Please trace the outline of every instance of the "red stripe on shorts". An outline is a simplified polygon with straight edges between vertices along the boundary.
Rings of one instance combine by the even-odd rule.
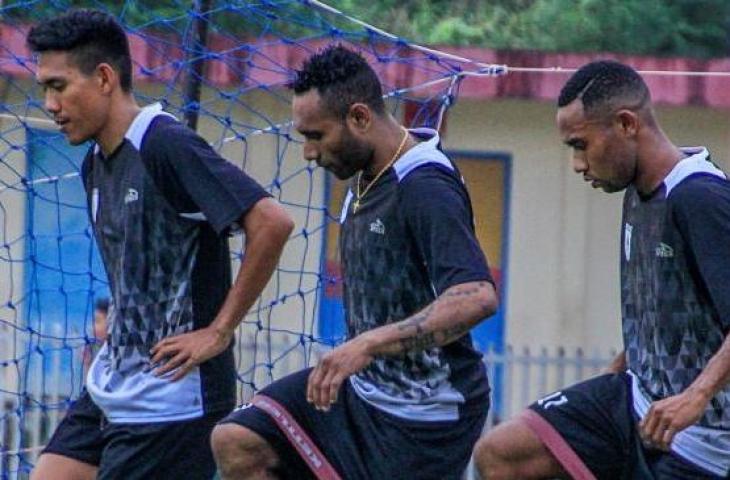
[[[259,394],[254,396],[250,403],[268,414],[275,422],[281,431],[285,434],[289,441],[295,448],[314,474],[318,480],[340,480],[342,479],[304,430],[284,407],[273,399],[264,395]]]
[[[520,417],[537,436],[574,480],[596,480],[596,478],[561,435],[553,426],[537,413],[531,410],[525,410]]]

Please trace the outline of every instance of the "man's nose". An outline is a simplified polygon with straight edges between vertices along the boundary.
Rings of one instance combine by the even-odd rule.
[[[575,154],[572,157],[572,164],[573,168],[576,173],[585,173],[587,170],[587,163],[583,154],[579,155]]]
[[[305,143],[303,151],[304,155],[304,159],[309,162],[318,160],[320,156],[318,149],[313,145],[309,143]]]
[[[44,103],[46,110],[52,113],[57,113],[60,109],[60,103],[53,92],[46,92],[45,97],[45,101]]]

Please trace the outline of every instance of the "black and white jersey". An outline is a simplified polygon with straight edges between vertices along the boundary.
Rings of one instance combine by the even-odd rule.
[[[208,326],[216,316],[231,285],[231,271],[227,234],[238,228],[237,223],[254,204],[268,195],[258,184],[213,151],[203,139],[162,110],[158,104],[142,109],[130,126],[121,145],[108,157],[103,156],[98,147],[92,147],[81,168],[93,228],[110,284],[112,306],[108,318],[108,335],[106,343],[90,368],[86,388],[111,422],[171,421],[198,417],[208,412],[232,409],[235,403],[235,375],[232,348],[202,364],[179,382],[153,376],[149,350],[160,340]]]
[[[623,335],[628,367],[634,379],[634,400],[636,409],[642,416],[653,401],[681,393],[696,379],[725,340],[730,326],[730,184],[723,173],[708,161],[708,151],[702,150],[687,150],[688,157],[678,163],[655,192],[644,198],[631,186],[624,198],[621,261]],[[711,471],[727,473],[730,459],[730,384],[712,398],[699,422],[677,436],[672,448],[686,458]],[[725,452],[719,457],[712,452]]]
[[[441,152],[439,136],[434,130],[421,129],[410,132],[423,141],[407,152],[386,171],[361,200],[359,209],[355,212],[352,190],[348,192],[342,212],[340,246],[343,269],[344,300],[349,338],[383,325],[400,321],[424,308],[449,287],[471,281],[492,281],[484,255],[475,236],[470,200],[460,175],[453,163]],[[484,398],[489,390],[480,354],[472,348],[471,336],[467,335],[451,344],[396,356],[378,357],[362,372],[351,377],[351,383],[360,397],[378,408],[400,417],[425,421],[453,420],[459,418],[459,407],[473,399]]]

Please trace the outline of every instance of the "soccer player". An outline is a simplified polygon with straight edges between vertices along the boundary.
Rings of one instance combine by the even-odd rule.
[[[428,129],[406,130],[385,109],[380,81],[362,56],[341,46],[332,46],[310,57],[293,80],[293,125],[304,136],[303,155],[343,179],[354,178],[342,210],[340,243],[348,340],[323,357],[317,366],[275,381],[245,407],[234,412],[214,430],[212,443],[223,479],[309,478],[308,467],[320,478],[369,479],[459,479],[482,428],[488,408],[488,384],[480,354],[472,346],[469,330],[496,311],[497,298],[484,256],[475,237],[470,199],[455,165],[443,154],[438,133]],[[329,470],[320,467],[327,461]]]
[[[573,169],[595,188],[611,193],[625,190],[621,239],[621,301],[624,350],[611,365],[612,372],[554,393],[534,403],[522,416],[499,426],[480,440],[474,451],[481,474],[490,480],[568,477],[579,479],[689,479],[726,478],[730,469],[730,324],[730,186],[724,173],[713,165],[705,148],[679,148],[670,141],[657,123],[646,84],[632,68],[614,61],[598,61],[580,68],[563,87],[558,102],[557,122],[562,139],[572,150]]]
[[[33,27],[26,38],[31,50],[38,54],[37,79],[45,93],[45,106],[71,144],[94,141],[83,162],[82,177],[87,194],[90,218],[109,281],[113,307],[109,312],[108,338],[90,368],[85,390],[58,427],[33,472],[32,479],[211,479],[216,471],[208,439],[214,426],[235,404],[235,373],[232,346],[233,331],[268,282],[293,225],[285,211],[252,179],[216,154],[204,140],[156,105],[140,108],[133,97],[130,50],[124,31],[111,15],[93,10],[74,10]],[[228,235],[239,230],[246,233],[245,257],[232,287]]]

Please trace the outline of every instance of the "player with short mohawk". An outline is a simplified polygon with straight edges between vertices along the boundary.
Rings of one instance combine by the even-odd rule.
[[[295,129],[304,137],[303,156],[344,179],[354,178],[342,210],[340,243],[348,340],[323,357],[316,367],[283,378],[264,388],[248,407],[236,411],[214,430],[213,446],[224,479],[271,478],[304,479],[316,472],[317,478],[376,479],[460,479],[487,416],[489,389],[481,356],[472,345],[469,330],[496,311],[497,298],[485,258],[476,239],[469,197],[458,170],[441,150],[438,132],[427,129],[406,130],[385,110],[380,83],[374,71],[359,54],[340,46],[332,46],[310,57],[294,81],[293,117]],[[299,426],[291,436],[292,425]]]

